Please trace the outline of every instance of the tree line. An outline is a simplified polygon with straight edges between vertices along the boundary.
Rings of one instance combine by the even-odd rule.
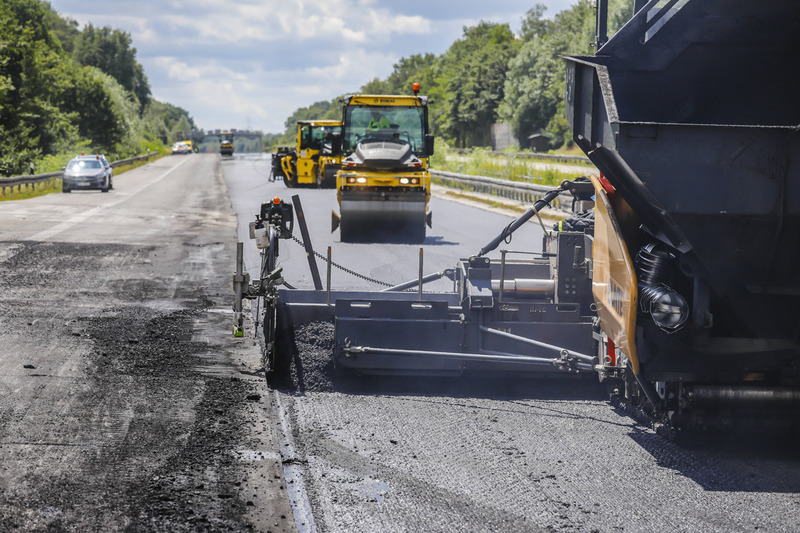
[[[363,85],[357,92],[364,94],[409,94],[414,81],[421,84],[423,94],[427,94],[434,102],[429,109],[431,127],[436,137],[455,147],[491,146],[491,125],[498,122],[509,123],[521,146],[525,146],[529,135],[539,133],[547,135],[553,146],[558,147],[570,141],[570,131],[564,115],[564,96],[566,64],[560,55],[580,55],[593,53],[596,35],[595,4],[594,0],[577,0],[572,7],[555,15],[552,19],[545,18],[546,5],[537,4],[526,13],[521,22],[521,29],[516,36],[508,24],[484,22],[463,29],[463,35],[442,54],[416,54],[400,59],[385,79],[376,78]],[[292,143],[298,120],[341,118],[340,96],[330,101],[320,101],[296,110],[285,122],[286,132],[273,143]],[[609,33],[618,29],[633,15],[633,0],[609,0]]]
[[[125,155],[143,151],[173,137],[175,132],[194,130],[194,122],[186,110],[152,99],[148,81],[128,33],[108,27],[98,28],[90,24],[80,30],[76,21],[63,18],[44,0],[4,0],[0,5],[0,162],[0,175],[26,174],[32,161],[39,169],[51,156],[86,151]]]

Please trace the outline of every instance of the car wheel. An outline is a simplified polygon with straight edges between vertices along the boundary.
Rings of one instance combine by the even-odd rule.
[[[71,191],[70,189],[62,188],[62,192],[65,193],[70,193]]]

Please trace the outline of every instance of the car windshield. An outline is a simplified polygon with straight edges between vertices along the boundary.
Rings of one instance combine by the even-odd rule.
[[[101,168],[101,163],[95,159],[89,160],[74,160],[69,163],[68,168],[69,170],[84,169],[96,169]]]
[[[350,106],[346,109],[345,128],[343,135],[343,150],[346,156],[352,153],[359,142],[365,138],[384,140],[398,139],[409,143],[413,151],[419,155],[424,149],[424,107],[382,106]]]

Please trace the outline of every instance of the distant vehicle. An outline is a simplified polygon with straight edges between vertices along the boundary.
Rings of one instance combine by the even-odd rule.
[[[231,130],[222,131],[219,137],[219,148],[221,156],[233,156],[234,150],[234,134]]]
[[[105,192],[113,188],[112,175],[112,171],[110,165],[104,156],[97,154],[92,155],[81,155],[72,159],[64,169],[64,173],[62,179],[62,192],[67,193],[77,189],[98,189]]]
[[[106,169],[108,173],[110,178],[113,177],[113,168],[107,159],[104,154],[98,154],[98,158],[103,165]],[[113,189],[113,181],[111,181],[109,189]]]
[[[185,142],[176,142],[172,147],[172,155],[179,154],[188,154],[192,152],[190,145]]]

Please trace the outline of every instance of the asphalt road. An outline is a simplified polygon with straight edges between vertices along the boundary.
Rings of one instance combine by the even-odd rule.
[[[259,256],[245,229],[263,200],[300,194],[316,251],[333,247],[333,260],[361,274],[392,284],[418,276],[419,245],[343,244],[329,230],[334,191],[286,189],[281,182],[267,182],[269,159],[239,156],[220,161],[213,155],[171,156],[115,177],[115,191],[58,194],[0,205],[0,531],[494,531],[693,531],[797,531],[800,520],[800,455],[794,442],[775,436],[715,435],[689,446],[672,443],[608,402],[605,391],[592,381],[365,379],[328,373],[331,325],[315,322],[296,331],[299,355],[310,379],[301,389],[290,383],[269,387],[261,373],[259,347],[251,327],[243,340],[231,337],[231,280],[236,234],[245,242],[247,266],[255,273]],[[436,197],[432,203],[434,226],[424,244],[424,272],[435,272],[476,251],[512,220],[507,216]],[[286,280],[298,287],[312,287],[305,250],[293,241],[282,241],[280,258]],[[539,250],[540,228],[529,223],[506,249]],[[377,284],[333,269],[333,287],[339,289],[376,289]],[[428,290],[447,290],[448,281]]]
[[[257,347],[232,337],[230,280],[236,223],[216,156],[171,156],[114,177],[114,191],[58,194],[0,204],[0,483],[0,531],[294,531],[293,520],[285,494],[283,474]]]
[[[330,371],[332,325],[314,322],[294,332],[304,375],[303,383],[278,384],[273,391],[274,406],[284,434],[281,449],[298,527],[304,531],[434,531],[714,532],[797,531],[800,520],[800,452],[792,440],[773,435],[710,435],[678,446],[609,402],[605,389],[591,379],[582,381],[503,379],[378,379],[336,375]],[[267,161],[236,159],[222,162],[234,209],[243,221],[253,216],[262,199],[300,195],[315,249],[323,252],[330,244],[335,260],[362,274],[395,284],[418,276],[419,245],[343,244],[329,232],[330,210],[336,207],[334,190],[287,189],[281,184],[252,178],[268,175]],[[477,251],[512,220],[509,216],[435,197],[432,202],[434,226],[423,245],[425,273],[438,271]],[[294,287],[312,287],[304,249],[288,241],[280,250],[284,276]],[[537,224],[528,223],[505,249],[540,251],[542,233]],[[375,290],[379,286],[334,270],[332,288]],[[253,243],[245,240],[254,269],[257,264]],[[448,290],[448,281],[425,290]]]

